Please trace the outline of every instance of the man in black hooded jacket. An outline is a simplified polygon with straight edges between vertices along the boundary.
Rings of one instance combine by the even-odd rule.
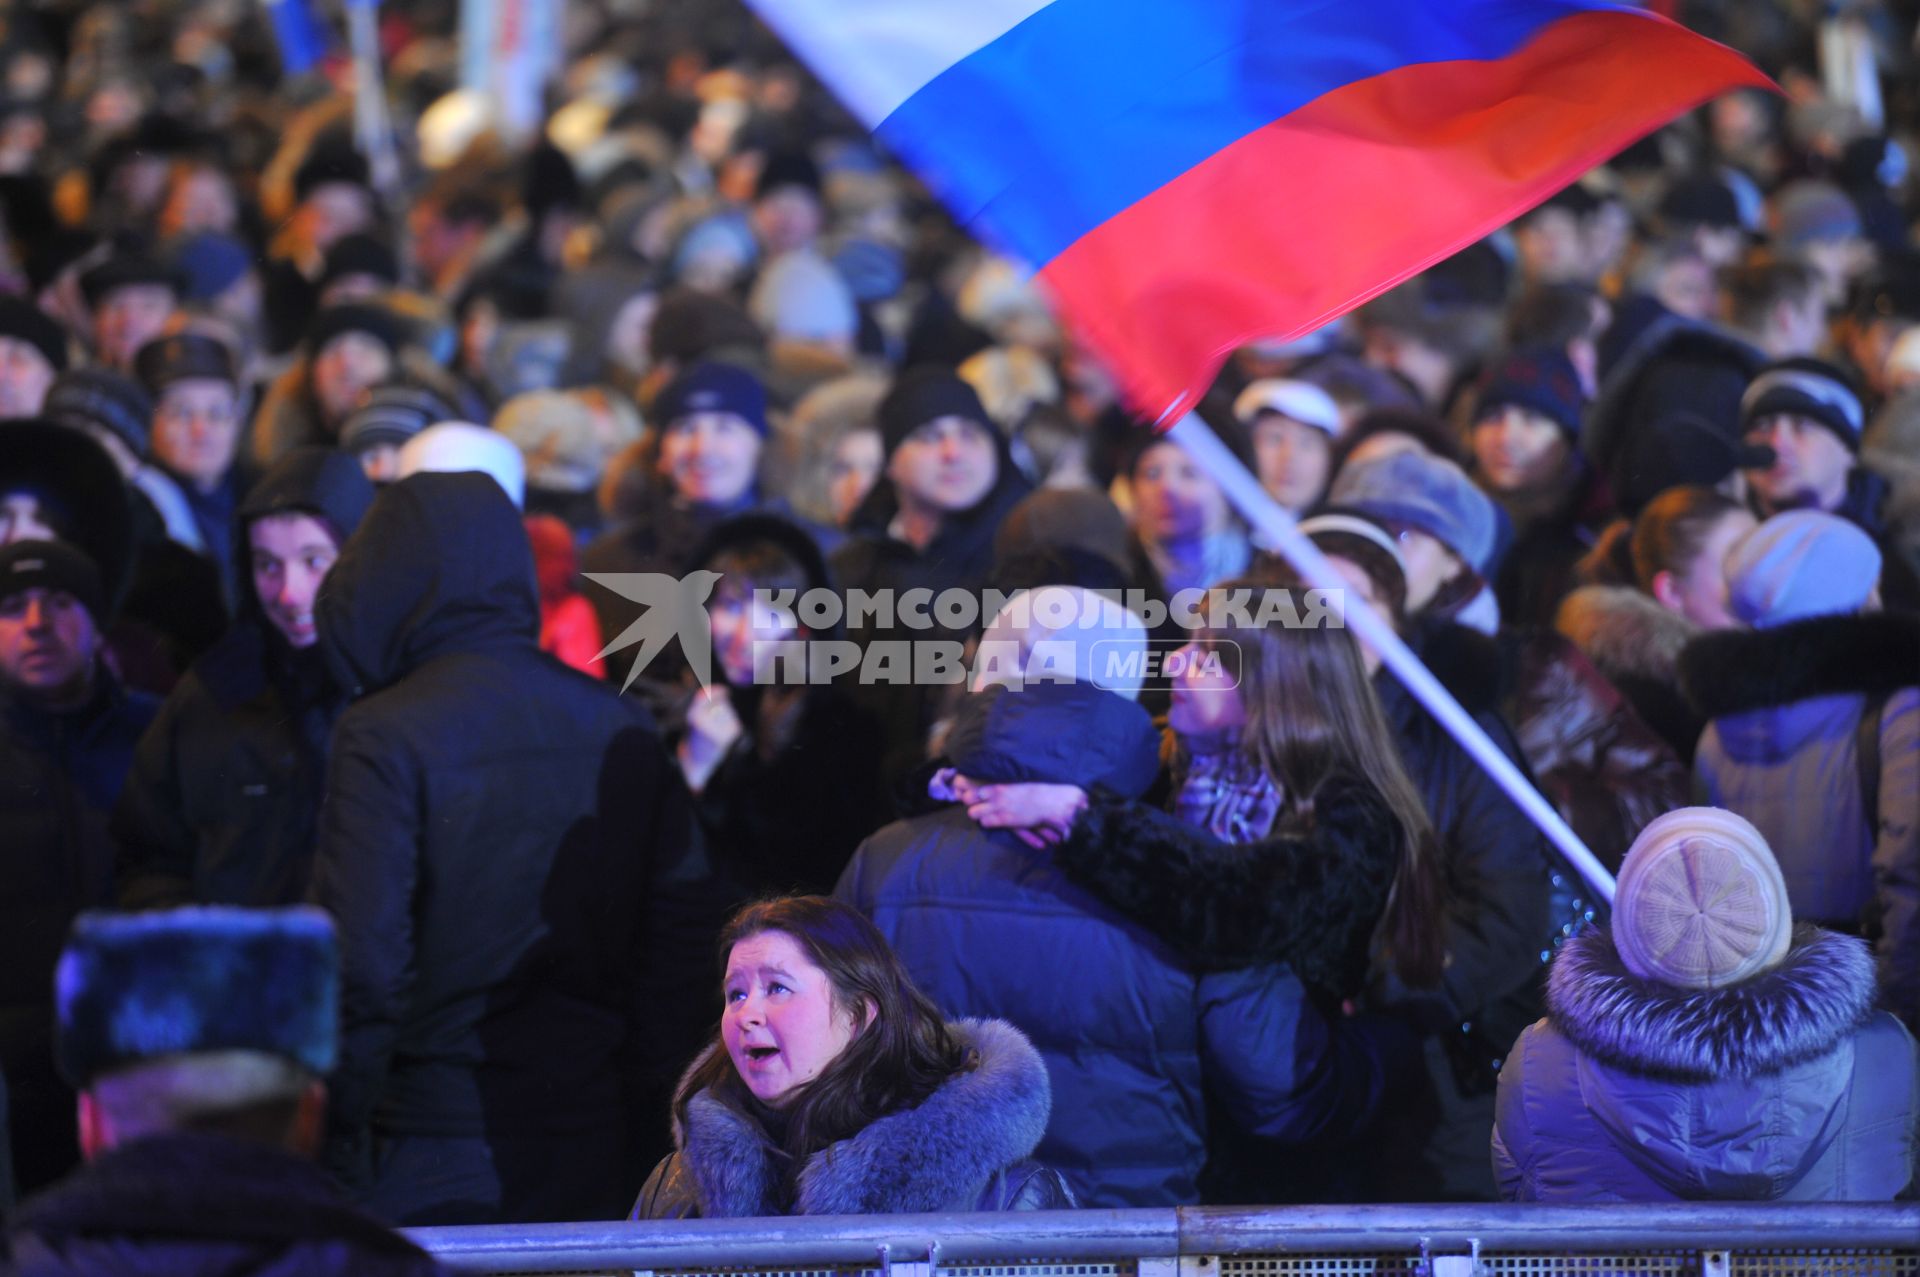
[[[311,622],[314,590],[371,504],[375,492],[354,455],[335,449],[300,448],[283,457],[250,491],[238,511],[234,561],[240,564],[240,617],[227,635],[188,670],[141,741],[111,826],[119,851],[116,867],[117,901],[126,909],[192,904],[295,905],[307,897],[329,733],[346,701],[325,670]]]
[[[537,650],[538,600],[530,548],[517,512],[491,477],[475,473],[422,473],[384,490],[328,575],[315,610],[321,648],[337,681],[358,695],[335,728],[315,861],[313,896],[339,923],[343,964],[341,1060],[333,1078],[327,1162],[364,1206],[397,1224],[615,1217],[632,1198],[650,1150],[631,1148],[628,1115],[663,1121],[630,1091],[667,1080],[709,1022],[706,915],[686,898],[701,885],[687,804],[646,710]],[[634,1061],[638,1042],[657,1055]]]

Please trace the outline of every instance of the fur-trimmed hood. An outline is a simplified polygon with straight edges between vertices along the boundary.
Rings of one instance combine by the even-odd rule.
[[[1704,632],[1699,626],[1661,605],[1657,600],[1637,589],[1625,586],[1595,585],[1575,590],[1563,601],[1556,619],[1556,629],[1584,652],[1609,680],[1631,675],[1669,685],[1677,684],[1679,658],[1685,646]]]
[[[814,1155],[800,1172],[793,1215],[920,1213],[970,1207],[995,1176],[1030,1157],[1045,1132],[1051,1108],[1050,1084],[1043,1060],[1022,1033],[1003,1020],[961,1020],[949,1026],[961,1044],[978,1052],[978,1067],[954,1076],[919,1106],[878,1119],[854,1136]],[[775,1204],[781,1172],[778,1157],[757,1125],[703,1091],[688,1102],[685,1128],[676,1123],[675,1138],[703,1218],[756,1217],[782,1213]]]
[[[1627,970],[1608,929],[1591,930],[1566,943],[1549,973],[1547,1001],[1551,1022],[1587,1055],[1607,1065],[1634,1074],[1683,1082],[1747,1079],[1780,1073],[1829,1054],[1873,1014],[1876,971],[1865,942],[1804,925],[1797,929],[1785,960],[1757,977],[1722,989],[1682,990],[1643,980]]]
[[[1816,617],[1764,630],[1715,632],[1701,636],[1683,650],[1679,667],[1682,690],[1697,712],[1708,718],[1784,706],[1823,695],[1888,693],[1920,683],[1920,617],[1898,613]]]

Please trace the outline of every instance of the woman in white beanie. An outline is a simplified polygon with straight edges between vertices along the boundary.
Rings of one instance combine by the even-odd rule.
[[[1548,1016],[1522,1033],[1500,1076],[1492,1159],[1504,1198],[1525,1201],[1804,1200],[1890,1200],[1913,1179],[1919,1094],[1914,1040],[1892,1015],[1875,1011],[1874,962],[1864,941],[1793,923],[1784,879],[1761,832],[1733,812],[1703,807],[1674,810],[1646,826],[1622,865],[1611,929],[1585,932],[1565,945],[1549,973]]]

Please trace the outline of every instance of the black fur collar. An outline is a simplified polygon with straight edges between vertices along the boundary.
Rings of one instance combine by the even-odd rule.
[[[1828,1053],[1873,1013],[1876,971],[1865,942],[1804,925],[1797,928],[1787,956],[1779,965],[1737,985],[1715,990],[1683,990],[1643,980],[1626,969],[1609,931],[1595,928],[1566,943],[1549,971],[1547,999],[1551,1022],[1584,1052],[1608,1065],[1638,1074],[1694,1082],[1772,1074]]]
[[[1920,618],[1898,612],[1863,615],[1818,617],[1766,630],[1731,630],[1702,635],[1682,652],[1679,667],[1682,690],[1697,712],[1709,718],[1758,709],[1776,707],[1819,696],[1848,693],[1885,694],[1920,683]]]

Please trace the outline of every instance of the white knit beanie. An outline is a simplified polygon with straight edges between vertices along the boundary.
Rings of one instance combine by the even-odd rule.
[[[1645,980],[1686,989],[1718,988],[1745,980],[1774,966],[1786,955],[1793,924],[1784,879],[1764,836],[1750,823],[1729,810],[1695,806],[1671,811],[1649,823],[1630,848],[1618,875],[1612,932],[1615,944],[1628,970]]]

